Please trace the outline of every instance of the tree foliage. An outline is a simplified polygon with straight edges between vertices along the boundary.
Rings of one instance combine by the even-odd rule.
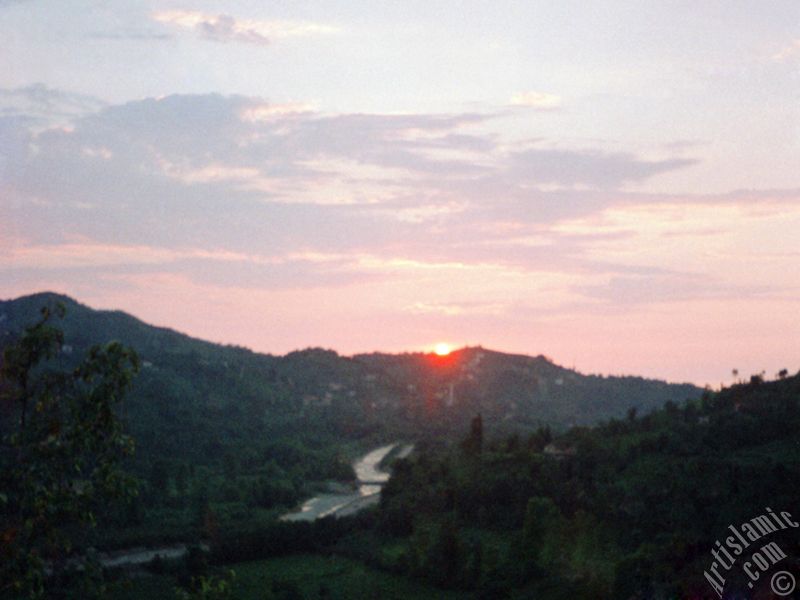
[[[673,403],[654,413],[612,420],[595,428],[577,427],[556,437],[542,428],[523,445],[517,437],[485,437],[480,455],[474,452],[477,426],[459,447],[418,446],[413,455],[398,462],[383,492],[375,519],[388,549],[405,545],[408,560],[385,563],[399,572],[421,577],[443,588],[476,590],[477,597],[498,598],[512,588],[518,597],[579,598],[651,598],[706,597],[710,589],[702,574],[713,559],[714,542],[733,524],[744,523],[768,507],[793,507],[800,484],[800,451],[796,440],[800,422],[800,376],[779,376],[777,381],[764,381],[761,375],[683,405]],[[732,573],[726,588],[732,596],[748,590],[747,584]],[[796,548],[796,533],[790,530],[775,537],[784,548]],[[793,565],[799,558],[796,549],[788,552]]]
[[[135,493],[133,482],[119,468],[119,461],[133,450],[133,440],[124,434],[118,412],[120,403],[139,365],[134,352],[117,343],[91,348],[84,360],[72,369],[65,369],[61,354],[64,334],[50,323],[53,316],[63,317],[63,306],[42,309],[40,319],[4,350],[0,377],[0,406],[4,416],[0,456],[0,596],[14,598],[57,597],[57,593],[47,588],[77,563],[70,559],[73,538],[81,529],[94,524],[100,504]]]

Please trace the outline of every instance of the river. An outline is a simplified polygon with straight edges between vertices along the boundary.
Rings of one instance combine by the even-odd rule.
[[[399,444],[390,444],[372,450],[353,464],[358,483],[358,489],[348,493],[326,493],[318,495],[306,501],[299,510],[282,516],[280,520],[289,521],[310,521],[332,515],[341,516],[347,516],[378,503],[380,498],[380,491],[389,478],[389,473],[380,469],[378,464]],[[404,445],[397,454],[401,458],[406,456],[413,450],[413,445]]]
[[[305,501],[300,510],[281,516],[282,521],[310,521],[332,515],[341,516],[350,515],[379,502],[381,489],[388,480],[390,474],[380,469],[378,464],[399,444],[390,444],[372,450],[353,464],[359,488],[351,492],[321,494]],[[188,548],[184,543],[156,548],[134,548],[107,553],[98,553],[98,560],[103,567],[129,567],[147,564],[159,555],[162,559],[176,559],[186,554]],[[413,449],[413,445],[407,443],[396,453],[399,458],[407,456]],[[207,546],[201,545],[207,550]]]

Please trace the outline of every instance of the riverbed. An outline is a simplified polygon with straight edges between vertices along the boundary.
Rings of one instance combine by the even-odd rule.
[[[281,516],[282,521],[310,521],[332,515],[341,516],[348,516],[378,503],[380,499],[380,491],[391,475],[378,467],[381,462],[398,444],[390,444],[375,449],[366,454],[353,464],[357,479],[357,488],[350,492],[321,494],[304,502],[300,510]],[[130,567],[143,566],[159,556],[163,559],[176,559],[185,555],[188,549],[185,544],[174,545],[155,548],[134,548],[106,553],[99,553],[98,558],[101,565],[108,568],[117,567]],[[408,455],[413,449],[413,444],[402,445],[395,456],[402,458]],[[203,544],[203,549],[207,551],[209,547]]]
[[[347,516],[378,503],[380,499],[380,491],[389,478],[389,473],[378,468],[381,462],[398,444],[391,444],[374,449],[352,464],[357,478],[358,488],[351,493],[326,493],[318,495],[304,502],[300,509],[282,516],[280,520],[289,521],[310,521],[329,516]],[[399,457],[407,456],[413,450],[413,445],[404,445],[398,452]]]

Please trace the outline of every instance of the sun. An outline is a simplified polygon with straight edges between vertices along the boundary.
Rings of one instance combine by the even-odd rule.
[[[446,356],[450,354],[452,349],[450,345],[444,342],[435,344],[434,350],[435,354],[439,356]]]

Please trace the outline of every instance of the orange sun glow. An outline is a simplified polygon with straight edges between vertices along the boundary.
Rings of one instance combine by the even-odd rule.
[[[439,356],[446,356],[450,354],[451,348],[449,344],[445,343],[437,343],[434,349],[435,354]]]

